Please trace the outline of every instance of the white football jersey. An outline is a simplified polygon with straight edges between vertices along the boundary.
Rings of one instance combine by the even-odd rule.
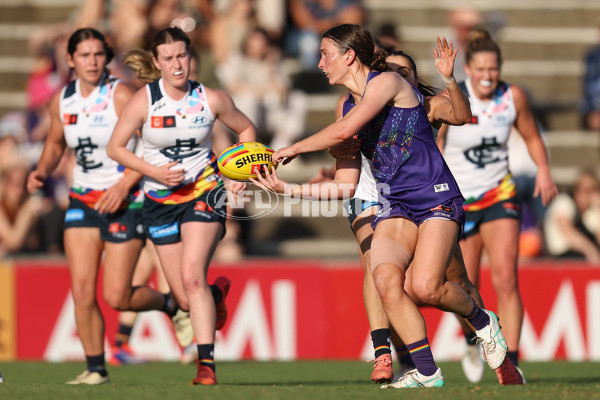
[[[517,115],[511,87],[507,84],[501,81],[491,100],[481,100],[475,96],[469,78],[464,83],[471,105],[472,117],[471,122],[462,126],[449,126],[444,149],[444,157],[466,200],[479,198],[482,194],[498,186],[504,177],[509,173],[507,144],[511,129]]]
[[[79,80],[72,81],[62,89],[60,96],[60,110],[66,143],[74,152],[76,159],[73,176],[73,187],[80,189],[105,190],[117,183],[123,176],[126,169],[107,156],[106,148],[118,118],[114,105],[114,92],[120,81],[114,77],[105,75],[100,84],[86,98],[81,95]],[[127,144],[127,148],[133,151],[137,142],[135,135]]]
[[[192,184],[202,177],[202,174],[209,170],[214,160],[211,137],[212,128],[215,118],[207,102],[203,85],[193,81],[189,81],[189,89],[185,96],[179,100],[171,99],[165,92],[162,79],[146,85],[148,100],[148,115],[142,130],[142,141],[144,145],[144,159],[152,165],[160,166],[176,160],[180,163],[172,168],[183,168],[186,176],[180,186]],[[174,189],[146,176],[144,183],[144,192]],[[210,173],[206,180],[218,180],[218,172]]]

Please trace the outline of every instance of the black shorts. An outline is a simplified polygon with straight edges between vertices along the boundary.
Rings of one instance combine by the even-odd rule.
[[[210,191],[191,201],[179,204],[163,204],[146,197],[144,201],[143,212],[144,225],[147,237],[155,244],[160,245],[176,243],[181,241],[181,224],[189,222],[218,222],[224,225],[226,218],[226,191]]]
[[[368,201],[357,197],[354,197],[344,202],[344,208],[347,214],[349,221],[351,226],[356,218],[364,211],[372,207],[378,207],[380,202],[374,201]]]
[[[89,207],[79,200],[71,198],[68,209],[66,212],[64,222],[64,229],[83,227],[91,227],[100,229],[100,235],[102,240],[106,242],[119,243],[128,241],[132,239],[138,239],[145,242],[142,213],[141,209],[133,209],[128,208],[109,214],[101,214],[96,210]]]
[[[503,218],[520,219],[521,215],[519,202],[516,196],[512,198],[498,202],[484,209],[473,211],[469,211],[465,212],[465,223],[462,238],[462,240],[478,233],[481,225],[484,223]]]

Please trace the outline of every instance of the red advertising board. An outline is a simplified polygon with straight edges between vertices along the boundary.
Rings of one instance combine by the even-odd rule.
[[[225,328],[217,334],[216,357],[223,360],[252,359],[267,360],[320,359],[363,359],[371,357],[369,330],[362,300],[362,271],[358,262],[334,263],[312,260],[261,260],[244,261],[238,264],[219,264],[210,267],[209,282],[219,275],[231,277],[232,285],[228,300],[229,317]],[[600,360],[600,269],[577,263],[559,264],[551,263],[526,264],[520,268],[519,277],[525,312],[521,348],[522,358],[528,360]],[[14,263],[16,321],[16,358],[23,360],[40,359],[58,361],[84,358],[77,336],[70,290],[69,273],[64,261],[52,264],[37,260]],[[139,355],[150,359],[173,360],[179,357],[180,351],[166,315],[159,312],[141,313],[132,336],[132,346]],[[438,361],[460,358],[464,341],[454,316],[432,309],[424,309],[430,341]],[[107,352],[117,325],[117,313],[100,300],[100,304],[106,318]],[[489,270],[482,270],[482,293],[488,309],[496,309],[495,299],[489,278]]]

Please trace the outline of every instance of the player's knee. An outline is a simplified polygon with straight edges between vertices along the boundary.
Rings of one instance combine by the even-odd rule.
[[[508,271],[500,271],[493,274],[492,278],[494,287],[497,293],[509,293],[513,291],[517,290],[517,277],[515,273],[507,270]]]
[[[110,288],[105,288],[103,295],[104,299],[109,306],[114,309],[118,311],[127,311],[129,307],[129,295],[121,291],[115,290],[110,290]]]
[[[84,283],[80,284],[74,283],[71,288],[73,300],[76,306],[87,307],[92,305],[96,303],[96,294],[95,285],[87,284]]]
[[[435,280],[429,279],[424,279],[418,280],[413,279],[411,283],[412,283],[412,290],[415,297],[423,303],[432,306],[436,306],[440,305],[442,300],[443,294],[443,289],[439,283]]]
[[[381,299],[385,303],[392,296],[400,292],[404,285],[404,275],[398,267],[392,264],[380,264],[373,270],[373,279],[378,293]]]

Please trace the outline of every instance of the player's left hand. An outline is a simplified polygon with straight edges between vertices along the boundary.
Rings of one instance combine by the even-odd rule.
[[[266,165],[263,170],[264,172],[264,178],[261,174],[257,174],[257,179],[251,178],[250,179],[251,182],[260,187],[282,194],[286,194],[286,188],[289,193],[290,189],[290,185],[289,183],[278,178],[275,167],[272,167],[270,172],[268,167]]]
[[[535,184],[534,197],[537,197],[541,195],[543,205],[547,206],[551,201],[558,193],[558,189],[551,176],[549,168],[544,169],[539,169],[537,174]]]
[[[438,73],[444,77],[449,78],[453,75],[453,70],[456,57],[458,50],[453,48],[453,44],[452,40],[447,41],[446,37],[441,38],[437,35],[437,47],[433,49],[434,60]]]

